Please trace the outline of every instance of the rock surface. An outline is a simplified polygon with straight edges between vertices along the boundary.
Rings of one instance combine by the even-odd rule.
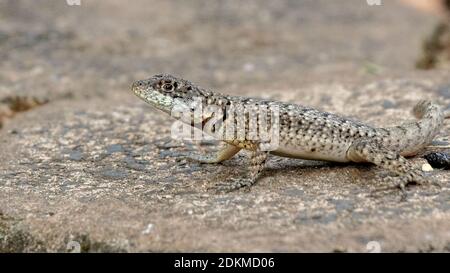
[[[379,243],[382,251],[450,251],[450,172],[434,169],[433,174],[443,185],[441,189],[426,187],[410,187],[408,202],[401,202],[395,192],[372,197],[372,191],[383,185],[379,176],[387,173],[370,165],[347,165],[270,157],[264,177],[250,190],[218,195],[207,188],[216,183],[243,174],[246,158],[244,153],[221,165],[201,165],[183,160],[185,152],[214,150],[215,145],[170,139],[171,119],[143,103],[130,92],[130,82],[162,72],[170,72],[225,93],[265,97],[305,104],[369,122],[380,126],[397,124],[412,118],[409,111],[418,99],[433,99],[448,107],[450,103],[450,75],[448,70],[416,71],[413,66],[423,38],[436,21],[390,0],[379,6],[369,6],[363,1],[249,1],[153,1],[135,0],[132,5],[119,0],[101,1],[81,1],[81,6],[68,6],[62,1],[27,1],[9,0],[0,2],[0,119],[4,122],[0,135],[0,251],[69,251],[74,243],[79,243],[81,251],[336,251],[364,252],[372,249],[371,240]],[[36,98],[47,102],[18,111],[11,107],[11,97]],[[438,138],[444,139],[450,135],[448,123]],[[417,156],[413,161],[420,165],[427,161]]]

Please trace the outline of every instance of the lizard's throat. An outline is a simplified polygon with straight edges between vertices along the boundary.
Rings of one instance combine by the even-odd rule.
[[[168,114],[171,114],[174,104],[174,100],[172,97],[164,95],[158,92],[151,92],[145,91],[135,90],[135,94],[140,98],[149,104],[158,109]]]

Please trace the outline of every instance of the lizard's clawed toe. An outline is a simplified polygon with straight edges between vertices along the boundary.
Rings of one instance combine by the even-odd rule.
[[[421,174],[406,176],[395,177],[389,176],[382,179],[384,183],[390,184],[390,186],[381,187],[371,192],[370,196],[379,196],[378,194],[382,192],[396,191],[400,190],[399,192],[401,197],[401,201],[406,201],[408,195],[407,190],[408,187],[414,185],[432,185],[441,188],[440,183],[436,179],[425,174],[419,173]]]
[[[380,187],[370,192],[370,196],[376,198],[385,196],[387,193],[391,192],[400,193],[401,197],[402,200],[406,198],[407,196],[407,192],[405,187],[402,188],[397,185],[389,186]],[[398,191],[399,189],[400,187],[400,191]]]
[[[246,188],[247,191],[249,191],[253,183],[251,179],[232,178],[234,179],[230,179],[230,181],[226,182],[218,183],[210,189],[214,190],[219,193],[224,192],[231,192],[237,190],[241,188]]]
[[[218,183],[211,187],[209,187],[209,190],[215,191],[217,193],[225,193],[233,191],[228,183]]]

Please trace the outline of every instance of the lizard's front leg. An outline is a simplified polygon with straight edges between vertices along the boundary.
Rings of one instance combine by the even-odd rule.
[[[250,159],[249,176],[246,178],[242,178],[232,179],[231,181],[217,184],[214,188],[218,191],[223,191],[228,192],[236,190],[243,187],[247,187],[250,188],[257,180],[261,173],[264,168],[265,163],[267,159],[269,152],[265,151],[255,150],[251,152]]]
[[[402,198],[406,198],[406,186],[411,183],[423,184],[433,182],[430,178],[425,177],[424,173],[401,155],[383,147],[383,145],[376,141],[371,139],[366,139],[362,138],[355,141],[350,147],[347,152],[347,158],[354,162],[370,162],[376,165],[393,172],[399,175],[396,185],[396,187],[400,188],[402,194]]]
[[[226,145],[218,151],[214,153],[204,155],[200,155],[191,153],[187,155],[188,159],[202,163],[209,164],[219,163],[229,159],[232,157],[241,150],[241,148],[233,145],[228,144],[224,144]]]

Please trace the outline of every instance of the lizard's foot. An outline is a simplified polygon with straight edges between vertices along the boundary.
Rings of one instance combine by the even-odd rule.
[[[217,192],[231,192],[245,187],[248,191],[254,183],[254,181],[250,179],[246,178],[232,178],[231,181],[219,183],[212,187],[211,189],[215,190]]]
[[[383,182],[391,185],[381,187],[371,192],[371,196],[376,197],[380,197],[381,195],[379,194],[384,193],[391,192],[395,192],[400,194],[400,200],[402,201],[406,201],[407,197],[408,194],[406,189],[409,185],[418,184],[417,182],[413,181],[409,181],[403,177],[394,177],[390,176],[385,178],[384,177]]]
[[[432,185],[441,188],[441,186],[437,180],[431,177],[426,177],[422,172],[418,171],[407,175],[396,177],[389,176],[384,178],[383,181],[392,185],[387,186],[377,189],[371,193],[372,196],[376,196],[376,193],[391,191],[396,190],[394,191],[400,190],[401,201],[405,201],[407,198],[407,187],[411,185]]]
[[[411,184],[416,185],[431,185],[440,188],[442,187],[439,182],[438,180],[433,177],[432,177],[430,173],[426,173],[420,170],[417,169],[405,175],[399,177],[402,179],[397,183],[397,186],[401,188],[401,187],[405,188],[407,186]]]

